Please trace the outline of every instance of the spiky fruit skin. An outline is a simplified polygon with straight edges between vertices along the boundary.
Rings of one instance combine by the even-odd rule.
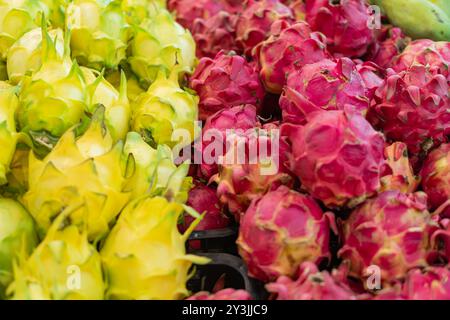
[[[236,16],[225,11],[221,11],[215,15],[206,19],[195,19],[192,29],[192,33],[197,46],[197,57],[205,57],[214,58],[222,49],[226,52],[232,51],[239,52],[235,39],[236,20],[237,20]]]
[[[252,300],[251,295],[247,291],[243,290],[238,290],[230,288],[227,288],[214,293],[203,292],[199,292],[192,296],[186,300],[210,300],[235,301],[239,300],[241,301]]]
[[[17,119],[22,132],[30,134],[34,141],[36,151],[42,154],[47,153],[54,145],[57,140],[70,128],[81,121],[84,117],[84,112],[87,108],[88,103],[87,86],[82,73],[77,64],[72,62],[69,56],[70,52],[66,46],[63,56],[59,55],[56,47],[47,31],[43,28],[42,57],[42,65],[34,74],[23,77],[19,99],[19,106],[17,114]]]
[[[365,96],[369,98],[370,104],[373,99],[376,91],[383,83],[386,73],[385,69],[372,62],[366,61],[367,62],[357,63],[356,68],[363,81],[365,89]]]
[[[227,134],[232,137],[229,143],[231,144],[224,154],[224,158],[219,158],[219,172],[209,180],[217,183],[217,195],[222,203],[234,216],[238,223],[253,200],[272,190],[274,190],[283,185],[292,187],[294,180],[286,165],[290,151],[290,147],[284,140],[274,136],[279,130],[278,124],[274,123],[270,123],[260,128],[255,128],[244,133]],[[261,146],[266,147],[267,152],[261,152]],[[250,153],[251,149],[256,150],[255,154]]]
[[[17,89],[2,81],[0,83],[0,144],[2,150],[0,154],[0,186],[7,183],[7,179],[6,175],[10,171],[9,167],[16,149],[16,144],[18,139],[18,135],[16,130],[15,113],[18,107],[18,99],[16,93]]]
[[[147,142],[154,146],[157,144],[166,144],[173,147],[178,141],[173,141],[172,134],[177,130],[186,130],[189,134],[188,141],[179,141],[185,145],[190,144],[196,137],[196,123],[198,112],[198,97],[191,92],[180,88],[178,81],[173,75],[169,78],[165,77],[163,73],[160,73],[157,78],[148,89],[146,93],[140,95],[134,103],[132,109],[132,119],[131,126],[132,130],[141,134]]]
[[[25,33],[40,25],[42,14],[44,14],[48,17],[50,13],[50,8],[46,6],[44,1],[27,0],[23,1],[14,1],[0,0],[0,11],[2,14],[0,17],[0,60],[6,60],[7,52],[13,43]]]
[[[392,287],[382,291],[373,298],[377,300],[450,300],[450,271],[445,267],[428,267],[424,269],[416,269],[410,270],[406,276],[404,283],[398,283]]]
[[[281,0],[282,3],[289,7],[292,11],[294,15],[296,21],[304,21],[305,19],[306,11],[306,7],[305,0]]]
[[[432,151],[428,156],[420,173],[422,180],[422,186],[424,191],[428,196],[428,202],[430,210],[434,210],[446,202],[450,197],[450,143],[440,145],[440,147]],[[450,208],[447,210],[450,218]]]
[[[261,79],[264,84],[267,91],[276,94],[280,94],[289,76],[294,70],[299,69],[308,64],[314,63],[330,57],[326,49],[322,34],[312,32],[308,24],[301,22],[296,23],[292,25],[280,21],[272,24],[272,35],[258,46],[255,50],[254,54],[259,66]]]
[[[118,70],[110,72],[106,75],[105,74],[105,79],[111,84],[112,84],[115,89],[120,92],[122,81],[122,73],[125,73],[126,78],[127,96],[130,103],[134,102],[140,94],[145,93],[148,88],[142,85],[139,80],[137,76],[129,70],[125,70],[121,69],[123,70]]]
[[[211,187],[198,183],[189,191],[189,196],[186,204],[198,212],[205,215],[195,229],[196,231],[221,229],[227,227],[229,224],[229,218],[223,213],[215,190]],[[186,231],[189,227],[196,219],[190,215],[185,214],[183,218],[183,223],[178,227],[182,232]]]
[[[28,162],[30,149],[26,145],[18,144],[9,166],[10,170],[6,177],[7,177],[7,184],[0,186],[0,195],[6,198],[18,199],[21,196],[28,190]]]
[[[87,111],[91,114],[95,113],[95,108],[102,104],[105,108],[105,123],[115,143],[120,140],[124,141],[130,128],[131,112],[131,107],[127,95],[127,81],[124,73],[121,76],[119,91],[116,90],[104,77],[94,70],[83,67],[81,69],[87,84],[91,89],[89,92],[89,98],[90,104],[88,107]]]
[[[424,65],[415,65],[400,74],[389,72],[383,84],[376,91],[368,117],[371,123],[378,129],[382,129],[388,140],[403,142],[407,144],[413,167],[417,170],[420,160],[424,158],[430,150],[446,141],[446,137],[450,132],[450,115],[448,111],[449,99],[449,86],[444,76],[440,74],[432,74]]]
[[[416,40],[410,43],[400,55],[393,60],[393,69],[399,72],[407,70],[412,66],[418,64],[426,66],[432,74],[442,74],[450,83],[450,74],[449,70],[450,66],[450,42],[437,42],[427,39],[422,39],[420,40]]]
[[[387,171],[381,179],[381,192],[392,190],[393,191],[397,190],[404,193],[412,193],[416,191],[420,181],[418,177],[414,173],[413,169],[409,161],[407,146],[401,142],[395,142],[385,148],[385,157],[387,161]]]
[[[134,27],[134,36],[130,43],[129,50],[128,61],[133,72],[139,77],[141,81],[147,85],[151,84],[157,77],[158,73],[162,71],[168,76],[175,69],[181,74],[192,73],[196,62],[196,58],[195,54],[196,48],[195,42],[191,34],[174,20],[170,13],[161,8],[155,15],[148,19],[144,20],[141,24]]]
[[[405,36],[401,29],[396,27],[388,26],[382,26],[381,30],[378,31],[377,38],[370,48],[366,56],[367,60],[371,61],[383,68],[388,68],[392,67],[393,60],[397,55],[401,54],[406,47],[409,43],[411,39]]]
[[[283,120],[285,122],[297,124],[303,124],[307,121],[304,112],[309,113],[322,109],[329,110],[345,110],[349,112],[365,115],[369,107],[369,99],[366,95],[364,82],[357,70],[355,65],[349,58],[341,58],[336,62],[326,59],[316,63],[307,65],[300,70],[295,71],[289,74],[286,86],[280,99],[280,106],[282,110]]]
[[[403,294],[410,300],[450,300],[450,272],[447,268],[439,267],[429,267],[423,272],[417,269],[413,270],[408,273],[407,279],[403,289]]]
[[[71,47],[72,57],[77,59],[80,64],[89,67],[99,70],[105,68],[112,69],[116,69],[121,61],[126,58],[126,52],[127,44],[131,34],[129,26],[126,21],[126,15],[121,9],[121,5],[120,1],[114,1],[104,2],[100,0],[76,0],[70,2],[66,10],[66,25],[71,31]]]
[[[270,283],[266,285],[268,291],[276,295],[276,300],[356,300],[356,295],[334,272],[331,274],[327,271],[320,271],[314,263],[309,262],[305,262],[299,266],[298,277],[294,280],[288,277],[284,276],[279,277],[276,282]]]
[[[398,191],[388,191],[380,194],[375,199],[369,199],[352,213],[349,219],[343,222],[342,229],[343,246],[337,255],[350,265],[350,275],[363,278],[367,277],[367,267],[375,265],[381,269],[381,279],[385,284],[397,280],[402,279],[410,268],[426,266],[427,252],[430,247],[430,237],[436,228],[427,209],[426,202],[426,195],[422,192],[411,194],[405,194]]]
[[[196,19],[209,19],[217,14],[222,11],[227,11],[228,5],[226,0],[200,0],[196,1],[186,0],[168,0],[168,9],[175,13],[178,22],[185,28],[192,30]]]
[[[301,194],[282,186],[276,190],[254,200],[242,219],[237,242],[240,254],[248,266],[249,275],[263,281],[273,281],[281,276],[294,276],[302,263],[307,261],[319,263],[330,256],[329,247],[330,224],[334,223],[331,216],[323,213],[319,206],[311,197]]]
[[[247,56],[251,56],[254,48],[269,36],[272,24],[276,21],[283,20],[290,23],[295,21],[292,10],[278,0],[264,0],[258,1],[252,0],[248,0],[243,4],[244,8],[239,16],[236,27],[236,39],[238,44]]]
[[[175,202],[168,202],[164,197],[144,197],[129,204],[124,210],[105,242],[101,250],[101,254],[106,277],[109,286],[106,292],[106,298],[113,299],[180,299],[187,296],[186,282],[189,277],[189,269],[193,263],[206,263],[205,259],[185,254],[185,242],[195,224],[183,235],[177,231],[177,222],[183,212],[183,206]]]
[[[155,149],[148,145],[138,133],[134,132],[128,132],[124,147],[124,154],[133,156],[135,167],[133,176],[128,179],[125,188],[127,190],[131,190],[131,199],[136,199],[145,194],[150,195],[159,195],[163,192],[169,193],[172,198],[181,203],[185,203],[188,197],[188,192],[191,187],[191,179],[187,177],[188,165],[184,164],[177,167],[174,163],[172,151],[167,145],[159,145]]]
[[[100,256],[95,247],[88,242],[87,233],[78,229],[75,225],[66,225],[64,213],[57,218],[46,236],[28,259],[22,259],[14,269],[14,280],[8,290],[13,299],[20,300],[103,300],[105,287]]]
[[[214,59],[208,58],[201,59],[197,67],[195,72],[190,79],[190,87],[196,91],[200,98],[200,111],[199,118],[204,121],[210,116],[223,109],[228,109],[240,105],[249,104],[259,106],[264,96],[264,90],[259,80],[257,71],[243,57],[233,54],[220,51]]]
[[[380,187],[380,179],[384,164],[383,150],[384,146],[384,140],[382,135],[374,130],[371,126],[362,116],[355,114],[349,114],[344,111],[320,111],[309,114],[307,123],[303,126],[286,124],[282,129],[282,135],[286,135],[292,146],[291,170],[299,177],[303,188],[315,198],[320,200],[328,207],[337,207],[344,206],[353,207],[376,193]]]
[[[166,9],[166,0],[121,0],[121,8],[125,15],[127,22],[131,25],[138,25],[148,18],[151,18],[155,15],[162,9]]]
[[[39,232],[41,236],[47,232],[54,218],[62,213],[63,209],[80,202],[84,204],[69,214],[72,224],[87,229],[90,241],[99,241],[109,230],[109,225],[116,217],[129,200],[130,193],[124,191],[126,181],[125,176],[129,163],[128,156],[122,153],[124,143],[120,142],[114,145],[110,134],[103,121],[103,109],[99,107],[89,127],[81,136],[76,137],[76,128],[65,133],[55,147],[44,159],[40,160],[32,153],[30,153],[29,164],[29,189],[23,197],[22,202],[36,221]]]
[[[211,156],[214,161],[206,161],[206,159],[200,164],[199,169],[200,174],[206,179],[209,179],[218,172],[218,166],[217,166],[220,154],[216,155],[211,148],[218,144],[223,145],[223,151],[226,152],[227,145],[226,141],[227,137],[227,130],[232,131],[239,130],[246,131],[260,126],[257,116],[257,110],[255,106],[251,105],[243,105],[221,110],[207,118],[206,122],[203,128],[201,149],[196,148],[196,151],[202,154],[203,158]]]
[[[8,50],[7,59],[7,65],[8,77],[11,83],[18,84],[25,74],[31,74],[36,71],[41,67],[43,54],[42,49],[42,32],[40,28],[35,28],[21,36]],[[49,34],[52,40],[56,42],[56,51],[61,57],[64,53],[64,37],[62,29],[54,29],[49,31]]]
[[[343,0],[337,1],[321,0],[306,1],[306,21],[310,24],[312,29],[323,33],[327,38],[328,49],[335,54],[351,57],[362,57],[367,51],[369,46],[374,40],[374,34],[373,30],[369,28],[368,23],[371,18],[369,14],[368,6],[365,0]]]
[[[4,299],[6,289],[13,279],[13,263],[20,253],[27,255],[31,253],[38,241],[33,220],[27,211],[17,202],[15,200],[0,198],[0,218],[2,222],[2,227],[0,231],[0,298]]]

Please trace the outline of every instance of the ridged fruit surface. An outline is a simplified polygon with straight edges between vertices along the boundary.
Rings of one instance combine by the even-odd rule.
[[[343,55],[349,57],[362,57],[367,51],[369,46],[374,40],[374,33],[369,24],[372,18],[369,14],[368,5],[365,0],[310,0],[306,2],[306,21],[310,24],[312,29],[323,33],[327,38],[328,47],[330,51],[338,55]]]
[[[315,198],[321,200],[327,207],[335,207],[346,206],[353,207],[375,194],[380,188],[380,180],[385,162],[384,157],[384,140],[382,134],[374,130],[371,126],[362,116],[348,113],[344,111],[319,111],[308,115],[308,122],[303,126],[285,124],[282,129],[292,146],[291,170],[298,176],[302,184],[302,188]]]
[[[329,57],[326,47],[325,40],[322,34],[312,32],[308,24],[304,22],[300,22],[290,25],[281,20],[272,25],[271,35],[268,39],[264,41],[255,49],[254,54],[260,69],[260,77],[268,92],[280,95],[289,75],[297,69],[300,69],[306,65],[317,62]]]
[[[414,65],[409,69],[398,74],[394,72],[389,72],[384,82],[376,92],[368,118],[375,127],[382,130],[388,140],[403,142],[407,144],[413,166],[417,171],[421,162],[431,150],[447,140],[446,136],[450,133],[450,115],[448,111],[450,92],[448,83],[442,74],[434,74],[424,65]]]
[[[266,285],[268,291],[276,295],[276,300],[356,300],[357,296],[345,282],[345,279],[339,274],[338,270],[334,270],[331,274],[327,271],[319,271],[318,267],[313,263],[309,262],[304,262],[299,268],[298,276],[293,281],[291,278],[284,276],[279,277],[276,282],[270,283]]]
[[[364,82],[357,70],[355,65],[349,58],[341,58],[336,62],[326,59],[316,63],[306,65],[301,70],[290,73],[287,80],[287,84],[280,99],[280,104],[283,114],[283,121],[296,124],[303,124],[307,121],[304,112],[310,113],[320,109],[331,110],[345,110],[349,112],[365,115],[369,107],[369,99],[366,95]]]
[[[208,262],[208,259],[186,254],[185,243],[191,232],[195,227],[195,222],[184,234],[180,234],[177,228],[177,223],[184,210],[182,204],[167,201],[164,197],[151,197],[147,196],[130,203],[123,211],[100,251],[108,285],[105,296],[110,299],[134,299],[138,300],[159,299],[182,299],[188,295],[186,283],[190,276],[189,271],[192,263],[202,264]]]
[[[190,79],[190,86],[198,93],[200,100],[200,111],[199,118],[204,121],[210,116],[222,109],[228,109],[235,106],[246,104],[251,104],[259,107],[264,95],[264,91],[258,77],[258,73],[251,64],[246,61],[243,57],[232,52],[228,54],[221,50],[214,59],[208,58],[204,58],[200,60],[195,72]]]
[[[349,263],[350,269],[350,275],[363,278],[369,276],[367,268],[374,266],[379,267],[381,272],[381,280],[385,283],[403,279],[409,269],[416,267],[423,267],[427,265],[427,256],[431,243],[431,235],[438,226],[433,222],[426,205],[426,195],[422,192],[411,194],[405,194],[398,191],[388,191],[378,195],[376,198],[370,199],[353,211],[349,219],[343,222],[342,231],[343,246],[338,255],[345,263]]]
[[[254,200],[242,219],[237,242],[241,256],[247,264],[250,276],[254,277],[263,281],[273,281],[280,276],[287,276],[292,277],[296,275],[299,266],[306,261],[319,263],[330,256],[329,246],[330,226],[334,223],[333,216],[324,213],[318,205],[311,197],[296,192],[285,187],[280,188]]]
[[[236,29],[236,39],[239,45],[247,56],[251,56],[254,48],[268,37],[270,33],[271,27],[274,22],[283,20],[289,23],[295,22],[293,13],[291,9],[278,0],[247,0],[242,4],[243,8],[238,19]]]

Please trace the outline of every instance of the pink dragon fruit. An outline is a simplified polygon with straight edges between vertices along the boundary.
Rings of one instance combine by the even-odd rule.
[[[243,4],[244,8],[238,19],[236,29],[237,42],[247,56],[251,56],[253,48],[256,46],[267,38],[272,25],[274,21],[284,20],[288,22],[294,22],[294,17],[290,8],[284,5],[278,0],[248,0]]]
[[[305,1],[303,0],[292,0],[288,1],[283,1],[290,7],[293,12],[296,20],[299,21],[303,21],[305,20],[306,12],[306,8]]]
[[[188,300],[244,300],[242,301],[248,300],[252,300],[251,296],[247,291],[243,290],[239,290],[228,288],[227,288],[211,294],[207,292],[199,292],[192,296],[187,299]]]
[[[329,46],[329,50],[339,56],[356,57],[361,57],[366,53],[369,47],[374,40],[374,31],[368,27],[368,22],[371,18],[369,14],[368,6],[365,0],[310,0],[306,2],[306,20],[314,31],[321,31],[327,38],[327,43]]]
[[[189,192],[187,204],[201,214],[205,212],[205,215],[195,229],[196,231],[205,230],[211,230],[224,228],[229,225],[229,219],[222,211],[219,204],[219,200],[216,195],[216,191],[212,188],[202,184],[196,181],[196,185]],[[184,232],[188,229],[192,222],[196,220],[195,218],[189,215],[184,215],[183,224],[179,225],[180,232]]]
[[[387,138],[392,141],[401,141],[407,144],[413,166],[416,170],[419,164],[419,160],[423,159],[433,147],[437,147],[446,140],[446,135],[450,134],[450,115],[448,111],[449,101],[449,85],[443,75],[430,73],[427,67],[420,65],[414,65],[408,70],[397,74],[390,70],[384,82],[376,92],[368,117],[370,121],[375,127],[383,130]]]
[[[215,15],[221,11],[226,11],[229,9],[229,5],[226,0],[194,0],[196,1],[188,0],[168,0],[168,10],[175,12],[176,17],[178,22],[184,27],[190,30],[193,30],[194,21],[197,19],[207,19]]]
[[[197,47],[197,57],[205,57],[214,58],[223,49],[225,52],[234,51],[238,52],[238,48],[235,39],[235,32],[237,17],[225,11],[221,11],[215,15],[206,19],[196,19],[193,24],[192,31]]]
[[[327,206],[333,208],[343,206],[353,207],[362,202],[367,198],[375,194],[380,189],[380,180],[385,164],[383,155],[384,141],[382,134],[374,130],[371,126],[362,116],[355,114],[349,114],[345,111],[325,111],[321,110],[307,115],[308,122],[303,126],[286,124],[282,127],[282,135],[287,137],[292,146],[291,169],[299,178],[303,188],[315,198],[320,200]]]
[[[326,271],[320,272],[315,264],[310,262],[304,262],[300,267],[298,279],[294,280],[288,277],[284,276],[279,277],[276,282],[265,285],[268,291],[276,295],[276,300],[356,300],[357,296],[345,282],[345,279],[342,280],[335,269],[332,274]]]
[[[407,148],[406,144],[400,142],[396,142],[385,148],[385,157],[387,161],[386,171],[381,180],[381,191],[397,190],[404,193],[411,193],[416,191],[419,184],[419,178],[414,175],[413,169],[409,161]]]
[[[219,154],[215,154],[214,150],[209,150],[208,146],[212,143],[217,144],[222,144],[224,153],[227,149],[226,138],[227,134],[227,130],[234,131],[238,130],[245,132],[250,129],[261,127],[257,115],[257,111],[255,106],[249,105],[243,105],[221,110],[207,118],[205,125],[203,129],[201,149],[196,147],[194,144],[195,151],[202,153],[203,160],[199,168],[200,175],[206,179],[209,179],[218,172],[218,168],[217,164],[219,159]],[[215,135],[220,136],[220,140],[220,141],[215,140],[219,138]],[[204,159],[209,156],[213,159]]]
[[[379,300],[450,300],[450,272],[448,268],[442,267],[428,267],[424,269],[416,269],[410,270],[406,276],[404,283],[399,283],[392,287],[386,289],[375,295],[374,299]]]
[[[322,109],[329,110],[346,110],[349,112],[365,115],[369,107],[369,99],[365,93],[365,85],[353,62],[347,58],[341,58],[336,62],[326,59],[316,63],[307,65],[300,70],[290,73],[287,80],[287,84],[280,99],[280,105],[283,115],[283,121],[296,124],[304,124],[306,120],[304,112],[310,113],[314,111]]]
[[[330,229],[334,224],[334,216],[330,213],[324,213],[315,201],[309,196],[301,194],[283,186],[254,200],[242,219],[237,242],[240,254],[248,266],[249,275],[263,281],[273,281],[281,276],[295,276],[300,265],[307,261],[318,263],[330,257],[329,245]]]
[[[257,128],[252,132],[248,132],[243,135],[237,136],[219,166],[219,170],[218,174],[212,177],[210,181],[214,181],[218,184],[217,193],[221,203],[225,205],[228,209],[235,217],[236,221],[239,222],[243,213],[246,211],[252,200],[272,190],[276,189],[282,185],[292,186],[294,181],[289,170],[284,166],[287,162],[290,151],[289,145],[282,139],[275,139],[278,144],[278,151],[272,143],[272,130],[279,131],[278,125],[274,123],[264,125],[261,129]],[[245,150],[245,159],[237,157],[240,150]],[[250,150],[253,147],[257,154],[250,155]],[[266,151],[262,152],[261,146],[266,146]]]
[[[215,59],[206,58],[202,58],[190,80],[190,87],[196,91],[201,99],[199,105],[200,111],[199,118],[204,121],[210,116],[222,109],[227,109],[236,106],[246,104],[251,104],[259,107],[264,95],[264,90],[258,78],[258,74],[254,69],[244,58],[233,53],[226,54],[223,50],[216,55]]]
[[[422,192],[411,194],[405,194],[398,191],[388,191],[380,194],[376,198],[368,200],[354,211],[348,220],[343,222],[342,229],[343,246],[338,254],[350,268],[350,275],[363,278],[367,277],[368,267],[374,265],[379,267],[381,271],[381,279],[384,284],[403,278],[409,269],[416,267],[427,266],[427,255],[431,245],[431,236],[437,228],[426,208],[426,194]]]
[[[409,300],[450,300],[450,272],[447,268],[439,267],[429,267],[423,271],[418,269],[412,270],[408,273],[407,278],[403,287],[403,294]]]
[[[392,63],[394,58],[401,53],[402,53],[410,41],[410,38],[405,36],[400,28],[389,26],[383,26],[377,35],[377,39],[370,48],[366,57],[366,59],[375,63],[383,68],[388,68],[392,67]]]
[[[422,186],[424,191],[428,196],[428,203],[431,210],[435,210],[450,199],[450,143],[440,145],[440,147],[432,151],[428,156],[421,171],[420,175],[422,179]],[[450,205],[447,211],[450,219]]]
[[[446,205],[442,206],[439,208],[442,212],[437,211],[443,216],[440,220],[440,228],[433,234],[432,239],[433,249],[430,253],[429,260],[433,263],[441,263],[443,262],[450,263],[450,202],[447,202]]]
[[[410,43],[400,55],[393,60],[393,69],[399,72],[404,71],[417,64],[426,66],[432,74],[442,74],[450,83],[450,42],[437,42],[427,39],[423,39],[419,40],[416,40]]]
[[[377,89],[383,84],[383,80],[385,76],[385,70],[376,64],[367,60],[366,62],[357,63],[356,68],[363,81],[365,89],[365,94],[371,102],[373,98]]]
[[[272,25],[271,36],[265,41],[259,44],[254,51],[255,58],[258,62],[260,69],[260,76],[265,86],[267,91],[276,94],[280,94],[290,73],[297,69],[301,69],[305,65],[317,62],[330,57],[326,49],[325,40],[322,34],[318,33],[312,32],[308,24],[304,22],[300,22],[290,25],[282,21],[278,21]]]

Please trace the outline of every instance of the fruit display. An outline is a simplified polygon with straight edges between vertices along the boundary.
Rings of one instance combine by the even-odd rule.
[[[444,0],[15,0],[0,0],[0,300],[186,300],[186,304],[219,300],[450,300],[450,4]]]

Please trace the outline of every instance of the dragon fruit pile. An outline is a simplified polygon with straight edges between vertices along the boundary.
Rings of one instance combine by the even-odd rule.
[[[213,140],[229,152],[238,148],[227,140],[227,136],[235,132],[247,149],[251,143],[250,132],[268,128],[280,130],[279,165],[272,174],[260,174],[261,164],[213,162],[196,165],[192,174],[210,188],[190,194],[192,202],[203,198],[215,188],[217,197],[209,196],[210,206],[213,202],[239,226],[238,252],[247,265],[250,276],[266,283],[271,298],[308,300],[329,299],[450,299],[449,273],[450,269],[450,179],[450,112],[450,38],[421,37],[414,34],[385,7],[384,1],[377,1],[385,15],[377,22],[369,2],[362,0],[307,0],[293,1],[271,0],[249,0],[237,5],[230,1],[205,1],[175,0],[170,2],[179,22],[191,31],[197,43],[200,60],[189,84],[199,95],[200,119],[205,121],[202,144],[195,146],[197,152],[208,152]],[[210,229],[218,228],[216,208],[205,210]],[[211,296],[199,295],[197,299],[230,298],[234,292],[226,296],[219,293]],[[218,130],[217,138],[211,138],[210,130]],[[432,5],[430,1],[419,1],[423,6]],[[381,24],[390,20],[395,25]]]
[[[405,0],[43,0],[26,1],[0,0],[0,299],[146,299],[249,300],[264,297],[275,300],[383,300],[450,299],[450,8],[446,0],[416,0],[405,5]],[[191,289],[197,264],[206,269],[209,262],[200,236],[227,231],[235,236],[231,243],[216,249],[244,263],[249,277],[263,288],[257,295],[246,288],[232,288],[222,275],[212,288]]]

